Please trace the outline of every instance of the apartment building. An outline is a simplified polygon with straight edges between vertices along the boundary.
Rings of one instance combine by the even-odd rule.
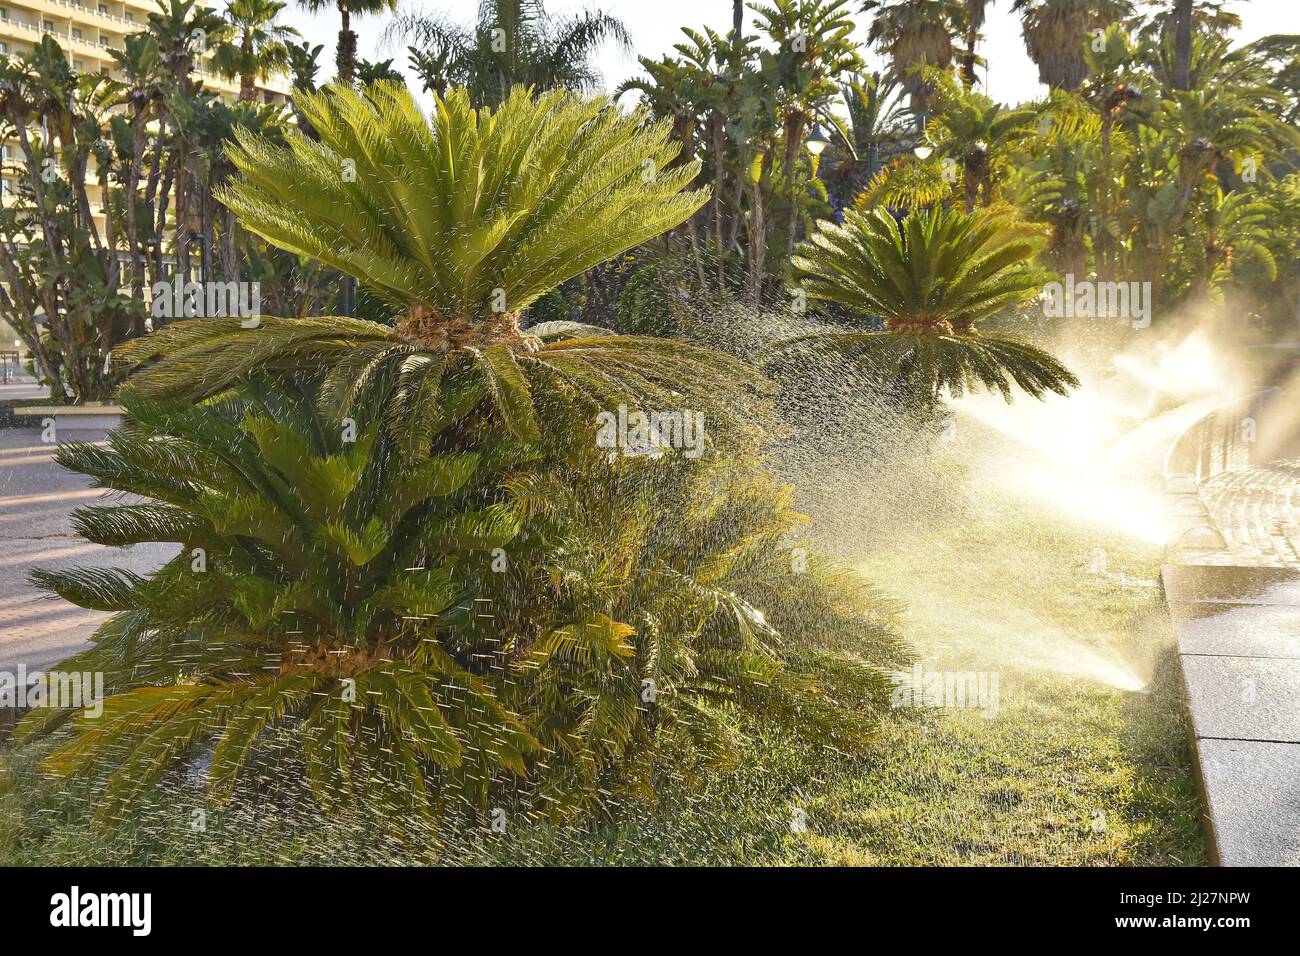
[[[0,0],[0,55],[17,55],[31,50],[43,34],[53,34],[66,52],[75,70],[115,72],[111,49],[122,49],[124,35],[143,28],[149,13],[159,9],[153,0]],[[232,100],[239,92],[238,81],[225,80],[205,68],[198,71],[204,87]],[[276,77],[260,84],[258,92],[265,103],[283,103],[290,89],[287,78]],[[10,143],[3,146],[3,164],[7,166],[16,155],[17,145]],[[7,195],[14,186],[8,174],[0,176],[0,191]],[[99,210],[98,186],[92,186],[89,197],[95,210]]]
[[[116,75],[111,50],[123,48],[123,39],[128,34],[144,28],[150,13],[159,9],[153,0],[0,0],[0,56],[15,56],[31,50],[44,34],[53,34],[66,53],[72,66],[78,71],[107,71]],[[0,143],[0,201],[7,203],[14,186],[12,169],[19,156],[16,142]],[[231,100],[239,94],[239,82],[224,79],[202,67],[198,72],[205,88]],[[258,92],[265,103],[285,103],[290,86],[287,77],[276,77],[259,84]],[[101,191],[92,168],[88,172],[88,198],[101,233],[104,228]],[[0,351],[11,347],[13,332],[0,322]]]

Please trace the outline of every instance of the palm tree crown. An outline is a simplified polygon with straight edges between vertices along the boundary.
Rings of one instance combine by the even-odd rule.
[[[312,13],[336,8],[340,15],[340,26],[336,49],[337,80],[342,83],[350,83],[354,80],[357,56],[357,35],[351,28],[351,15],[367,15],[395,11],[397,7],[397,0],[299,0]]]
[[[540,379],[601,402],[664,400],[678,408],[688,396],[700,410],[726,410],[735,400],[721,393],[721,383],[753,379],[743,365],[702,347],[662,339],[604,336],[545,342],[519,328],[522,310],[558,284],[683,222],[707,200],[707,191],[684,191],[698,173],[698,162],[671,165],[679,149],[669,141],[667,127],[561,90],[540,95],[517,88],[498,110],[474,110],[464,89],[439,99],[429,122],[404,86],[380,82],[361,92],[342,86],[299,96],[297,103],[320,141],[290,130],[283,145],[241,131],[229,156],[243,176],[221,195],[248,230],[293,253],[314,258],[357,278],[401,312],[395,327],[335,316],[301,321],[265,319],[258,328],[241,328],[237,320],[217,319],[177,323],[123,348],[121,356],[132,363],[165,357],[136,377],[136,386],[151,394],[200,396],[214,393],[257,367],[336,364],[332,374],[340,390],[351,392],[390,371],[403,370],[400,391],[417,407],[395,417],[399,426],[436,413],[438,382],[464,361],[477,368],[498,412],[516,437],[538,438],[530,391]]]
[[[276,22],[287,0],[230,0],[224,15],[232,27],[233,36],[223,39],[215,50],[214,66],[223,77],[240,80],[240,100],[252,100],[255,95],[254,79],[287,68],[289,64],[288,43],[298,39],[299,33],[293,28]]]
[[[1040,80],[1047,85],[1072,90],[1077,89],[1087,75],[1085,52],[1092,30],[1105,27],[1132,13],[1132,0],[1015,0],[1011,10],[1021,13],[1023,34],[1030,57],[1038,67]]]
[[[627,51],[632,47],[629,33],[621,21],[605,12],[591,11],[568,17],[552,16],[540,0],[481,0],[475,25],[471,30],[444,19],[421,14],[402,15],[393,21],[386,35],[410,40],[411,61],[427,89],[440,94],[451,86],[465,86],[476,106],[500,104],[517,84],[543,90],[562,88],[577,92],[590,92],[601,79],[591,62],[601,45],[611,40]]]
[[[1012,381],[1035,398],[1050,390],[1061,394],[1078,383],[1074,376],[1047,353],[1015,338],[978,333],[976,324],[1028,300],[1040,290],[1044,276],[1026,266],[1038,247],[1025,228],[1013,225],[1000,213],[986,211],[974,214],[938,207],[912,213],[900,224],[888,211],[848,212],[842,226],[824,220],[792,261],[807,297],[837,304],[858,315],[882,319],[885,332],[820,333],[793,340],[831,348],[864,357],[880,368],[891,368],[933,397],[944,389],[957,395],[977,385],[998,391],[1010,400]]]

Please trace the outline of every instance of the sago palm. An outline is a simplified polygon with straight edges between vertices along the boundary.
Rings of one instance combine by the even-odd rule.
[[[380,83],[360,92],[341,87],[298,97],[297,104],[320,141],[290,131],[283,146],[240,132],[230,156],[242,176],[222,196],[245,228],[281,248],[325,263],[359,279],[400,312],[395,327],[342,317],[263,321],[252,329],[231,318],[176,323],[120,352],[130,364],[162,358],[136,374],[135,385],[148,395],[203,397],[260,368],[332,366],[324,391],[342,407],[372,380],[393,378],[390,418],[416,456],[428,444],[426,431],[446,413],[439,399],[439,382],[456,372],[473,376],[507,429],[522,440],[539,440],[532,393],[540,388],[553,400],[586,399],[603,408],[627,404],[735,413],[751,372],[739,363],[702,347],[663,339],[599,336],[545,342],[520,328],[522,311],[560,283],[687,220],[707,199],[706,191],[684,191],[700,170],[697,161],[672,166],[677,150],[664,126],[561,90],[535,96],[518,87],[498,110],[474,110],[463,89],[438,100],[429,122],[404,86]]]
[[[1026,302],[1040,291],[1045,277],[1029,266],[1039,244],[997,212],[969,213],[938,207],[913,213],[900,223],[888,211],[848,212],[842,225],[824,221],[792,260],[800,286],[809,298],[837,304],[857,316],[881,320],[884,331],[823,332],[786,341],[786,348],[799,343],[842,353],[883,371],[894,372],[905,391],[934,398],[944,391],[955,396],[978,386],[997,391],[1010,401],[1013,383],[1036,398],[1049,391],[1064,394],[1079,383],[1069,371],[1048,353],[1018,338],[980,333],[976,324]]]
[[[450,399],[464,413],[436,431],[434,451],[419,464],[409,464],[382,426],[375,389],[351,421],[323,412],[310,390],[259,380],[204,404],[158,403],[125,393],[129,422],[102,444],[66,444],[57,459],[109,489],[146,497],[147,502],[86,506],[73,515],[79,533],[110,547],[156,541],[180,543],[182,553],[150,577],[104,567],[35,573],[39,585],[83,607],[113,612],[88,649],[59,669],[104,672],[108,693],[99,717],[49,707],[33,711],[18,729],[19,738],[59,734],[43,766],[55,775],[89,778],[104,821],[117,824],[168,769],[210,744],[209,786],[217,799],[280,760],[301,767],[323,806],[376,801],[403,814],[485,813],[494,802],[524,793],[539,812],[563,815],[652,785],[668,741],[703,765],[725,759],[738,732],[737,714],[790,713],[839,748],[859,743],[887,698],[888,681],[876,670],[905,660],[883,609],[870,590],[817,560],[802,566],[780,542],[800,523],[784,489],[749,464],[739,446],[692,461],[681,455],[615,457],[581,439],[587,428],[560,409],[548,417],[557,451],[544,457],[486,425],[464,380]]]

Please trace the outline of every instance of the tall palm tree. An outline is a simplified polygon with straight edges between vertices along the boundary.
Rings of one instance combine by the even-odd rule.
[[[476,105],[498,105],[516,85],[532,86],[540,90],[559,88],[588,93],[598,85],[600,78],[591,61],[605,42],[614,42],[625,50],[631,50],[630,36],[622,21],[601,11],[590,11],[574,16],[553,16],[546,10],[542,0],[480,0],[476,24],[470,29],[442,18],[420,13],[398,16],[385,31],[388,38],[409,41],[413,59],[426,65],[421,75],[428,89],[462,86],[468,89]]]
[[[163,66],[172,77],[188,88],[192,81],[188,78],[194,71],[199,57],[225,38],[229,30],[229,24],[220,14],[203,6],[196,0],[159,0],[159,9],[148,14],[148,31],[157,38]]]
[[[964,81],[968,87],[973,86],[976,81],[975,67],[977,62],[976,49],[980,30],[986,20],[986,8],[991,0],[965,0],[964,16],[964,46],[961,57],[961,68]]]
[[[1040,80],[1048,86],[1076,90],[1086,76],[1085,52],[1092,30],[1105,27],[1133,13],[1131,0],[1015,0],[1011,9],[1021,15],[1023,35],[1030,57],[1038,68]]]
[[[1018,338],[980,333],[976,324],[1032,299],[1042,287],[1043,275],[1028,266],[1039,248],[1030,231],[988,211],[973,214],[939,207],[913,212],[901,224],[888,211],[848,212],[842,225],[823,220],[792,262],[807,297],[839,305],[861,319],[879,319],[884,330],[819,332],[785,341],[782,350],[799,345],[834,351],[879,371],[895,373],[901,393],[932,402],[945,390],[953,397],[979,386],[999,392],[1010,402],[1013,383],[1037,399],[1049,391],[1064,395],[1079,382],[1064,366],[1046,352]]]
[[[290,62],[288,44],[300,38],[295,28],[276,22],[288,0],[231,0],[223,14],[231,27],[231,35],[220,42],[215,49],[213,64],[219,74],[229,79],[238,79],[240,83],[239,100],[248,102],[256,97],[255,80],[286,69]]]
[[[856,41],[851,36],[854,26],[849,16],[848,0],[775,0],[771,3],[755,5],[760,32],[782,52],[765,71],[771,74],[782,142],[781,175],[790,193],[786,227],[786,256],[792,254],[796,241],[801,213],[799,195],[803,190],[796,186],[796,165],[806,134],[828,110],[831,100],[837,95],[841,78],[863,66]],[[794,41],[801,37],[807,41],[801,44]]]
[[[861,169],[869,181],[881,170],[881,153],[884,146],[901,138],[907,126],[905,111],[898,100],[898,84],[877,72],[867,75],[855,75],[840,89],[847,119],[833,112],[829,114],[830,124],[837,133],[850,158],[847,164],[848,178],[856,185],[858,180],[857,171]]]
[[[1174,0],[1173,11],[1175,30],[1175,41],[1176,59],[1174,89],[1181,90],[1189,89],[1189,78],[1193,25],[1193,0]]]
[[[875,11],[875,17],[869,31],[869,40],[889,57],[891,79],[900,84],[909,95],[912,109],[919,117],[930,110],[934,89],[921,75],[925,67],[945,69],[952,63],[955,53],[953,38],[964,14],[963,0],[865,0],[864,11]]]
[[[337,85],[297,99],[319,142],[289,130],[283,146],[239,131],[230,158],[243,175],[221,195],[245,228],[275,245],[352,274],[400,312],[396,327],[336,317],[303,321],[265,319],[257,330],[219,319],[174,324],[122,356],[130,363],[165,356],[137,377],[137,386],[153,394],[201,396],[222,388],[252,368],[268,364],[333,365],[330,391],[344,396],[400,370],[393,423],[417,453],[439,415],[438,389],[444,376],[471,376],[512,435],[534,441],[540,437],[531,393],[539,388],[556,401],[585,396],[605,407],[619,395],[630,405],[656,400],[728,414],[738,399],[722,387],[753,377],[741,366],[703,348],[667,340],[612,336],[544,342],[519,327],[526,307],[562,282],[683,222],[707,201],[707,191],[684,192],[700,171],[698,161],[673,166],[678,147],[669,141],[667,126],[559,90],[536,97],[518,87],[496,111],[474,111],[468,91],[458,89],[438,100],[430,123],[404,85],[380,82],[359,93]]]
[[[942,102],[931,126],[931,137],[939,150],[957,160],[963,172],[966,212],[971,212],[978,203],[991,204],[999,173],[1005,171],[1014,152],[1032,133],[1039,119],[1037,112],[1031,109],[1009,109],[946,76],[941,80]]]
[[[336,8],[341,18],[336,49],[336,68],[338,80],[343,83],[352,83],[355,76],[357,53],[357,35],[351,28],[351,16],[356,15],[368,15],[396,11],[399,0],[300,0],[301,4],[313,13]]]
[[[159,68],[161,63],[160,49],[156,39],[146,32],[124,36],[123,49],[110,51],[127,84],[122,94],[131,116],[132,142],[132,159],[125,185],[125,196],[137,197],[141,182],[148,124],[154,119],[163,97]],[[131,263],[131,284],[133,297],[142,302],[146,275],[142,244],[141,226],[149,227],[152,223],[141,223],[139,204],[133,201],[124,204],[124,212],[127,247]],[[144,333],[143,312],[136,332]]]

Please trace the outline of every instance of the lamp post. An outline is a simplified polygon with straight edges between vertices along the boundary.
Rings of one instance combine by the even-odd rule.
[[[357,280],[349,275],[345,275],[342,282],[340,309],[341,314],[348,317],[355,317],[357,306]]]
[[[926,131],[928,116],[926,112],[923,111],[918,114],[919,118],[919,136],[917,144],[913,147],[913,153],[920,159],[924,161],[930,157],[933,153],[933,147],[926,140]]]
[[[830,145],[830,141],[822,130],[820,126],[814,127],[812,136],[808,139],[805,145],[809,152],[815,157],[820,156],[826,148]]]

